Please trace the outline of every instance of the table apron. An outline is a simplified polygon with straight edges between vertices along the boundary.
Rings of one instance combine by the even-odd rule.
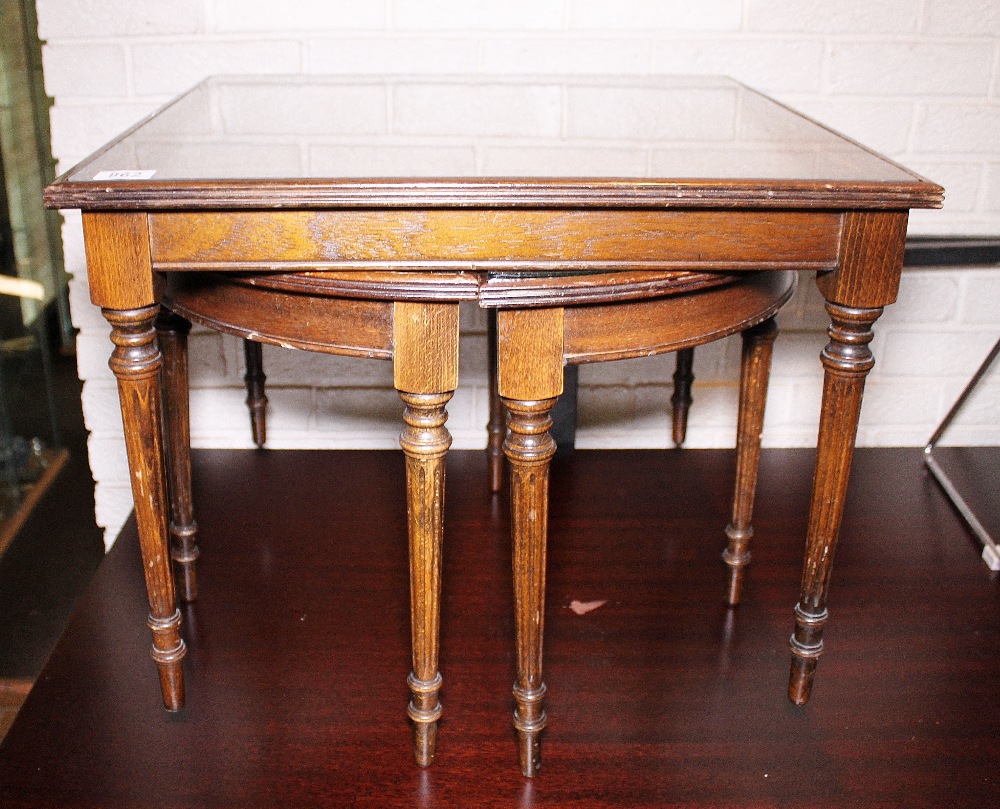
[[[300,271],[324,269],[520,270],[527,271],[622,269],[711,269],[718,270],[795,269],[825,270],[837,266],[843,219],[841,212],[820,211],[714,210],[445,210],[228,211],[151,213],[148,217],[152,266],[159,271]]]

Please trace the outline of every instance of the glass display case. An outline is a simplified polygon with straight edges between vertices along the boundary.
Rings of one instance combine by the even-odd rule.
[[[50,346],[70,345],[72,340],[59,234],[59,218],[43,208],[42,188],[52,175],[53,165],[49,145],[48,104],[41,78],[41,59],[32,3],[11,2],[0,7],[0,554],[8,544],[65,459],[55,415]]]
[[[50,351],[49,324],[46,314],[44,287],[31,280],[0,274],[0,553],[4,551],[32,509],[67,459],[67,452],[62,446],[55,405]],[[6,262],[10,255],[8,233],[0,225],[0,258]]]

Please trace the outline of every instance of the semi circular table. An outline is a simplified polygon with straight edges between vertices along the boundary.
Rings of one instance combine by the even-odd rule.
[[[327,353],[393,360],[395,385],[404,403],[401,445],[406,456],[413,669],[408,681],[413,696],[408,711],[415,727],[416,761],[425,765],[434,760],[441,681],[438,653],[445,463],[449,443],[445,406],[457,386],[458,301],[471,299],[498,310],[497,386],[508,416],[504,452],[510,464],[517,665],[515,725],[522,773],[533,776],[541,763],[539,734],[544,727],[542,658],[549,461],[555,451],[548,414],[561,391],[564,364],[606,361],[684,350],[742,331],[744,340],[737,441],[737,473],[728,543],[723,556],[731,571],[726,597],[733,606],[739,601],[743,569],[749,561],[750,527],[771,351],[776,332],[773,316],[794,291],[795,273],[711,273],[675,272],[613,272],[572,275],[507,277],[478,273],[443,274],[318,272],[253,274],[173,273],[164,276],[164,307],[157,324],[164,357],[167,454],[171,485],[171,528],[183,599],[196,599],[196,534],[191,501],[185,340],[190,321],[253,341]]]

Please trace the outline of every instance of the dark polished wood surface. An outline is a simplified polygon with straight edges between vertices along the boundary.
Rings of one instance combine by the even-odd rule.
[[[786,700],[788,602],[798,593],[812,451],[763,451],[753,555],[743,602],[734,612],[723,604],[719,528],[730,515],[731,451],[582,451],[552,464],[546,662],[553,683],[543,776],[529,781],[516,774],[510,719],[514,662],[509,526],[506,497],[490,499],[482,453],[454,452],[449,457],[441,660],[447,705],[434,768],[415,768],[401,711],[406,706],[409,632],[403,454],[396,452],[199,451],[193,458],[202,542],[200,601],[187,607],[189,703],[178,715],[163,712],[157,682],[148,673],[143,583],[134,524],[113,549],[0,751],[0,804],[7,809],[47,807],[553,806],[568,807],[985,807],[996,803],[995,741],[1000,737],[1000,591],[970,538],[921,466],[920,450],[858,450],[830,602],[829,655],[809,706],[795,707]],[[572,601],[608,603],[582,616],[569,609]]]

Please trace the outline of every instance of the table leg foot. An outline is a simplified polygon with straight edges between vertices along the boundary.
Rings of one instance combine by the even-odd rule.
[[[158,619],[150,615],[147,623],[153,635],[153,642],[150,654],[158,668],[162,695],[164,706],[168,711],[175,712],[183,707],[185,698],[182,661],[186,653],[186,647],[180,633],[181,617],[179,610],[166,618]]]
[[[188,603],[196,601],[198,597],[198,583],[196,561],[199,557],[200,553],[195,541],[197,528],[194,524],[182,527],[171,522],[170,532],[173,540],[171,557],[176,567],[177,586],[178,594],[181,600]]]
[[[818,662],[816,658],[803,658],[792,653],[788,691],[789,700],[795,705],[804,706],[810,698],[814,677]]]
[[[440,674],[430,681],[419,680],[411,673],[407,681],[411,691],[411,701],[408,707],[408,715],[414,724],[414,756],[418,765],[424,767],[433,763],[435,757],[438,723],[442,710],[438,695],[442,682]]]
[[[521,774],[526,777],[534,777],[539,773],[541,765],[541,732],[545,726],[547,717],[542,707],[546,689],[543,683],[537,689],[525,690],[516,685],[513,690],[516,703],[513,722],[517,735],[519,763]]]
[[[260,449],[266,444],[266,410],[268,402],[265,392],[266,377],[263,370],[262,347],[260,343],[252,340],[243,340],[246,373],[245,371],[244,381],[247,392],[246,404],[249,410],[253,443]]]
[[[686,434],[689,410],[693,400],[691,391],[694,379],[693,370],[694,348],[679,349],[676,353],[676,368],[673,376],[674,390],[671,398],[672,410],[672,439],[676,447],[681,447],[686,439]]]
[[[790,648],[792,653],[789,683],[789,698],[795,705],[805,705],[809,700],[819,657],[823,651],[822,631],[828,615],[826,610],[816,613],[809,613],[798,604],[795,609],[796,628],[790,639]]]
[[[732,524],[728,524],[725,531],[728,541],[728,545],[721,556],[727,566],[725,590],[725,600],[727,605],[733,607],[740,603],[745,571],[751,559],[751,554],[746,549],[753,534],[753,528],[738,529]]]

